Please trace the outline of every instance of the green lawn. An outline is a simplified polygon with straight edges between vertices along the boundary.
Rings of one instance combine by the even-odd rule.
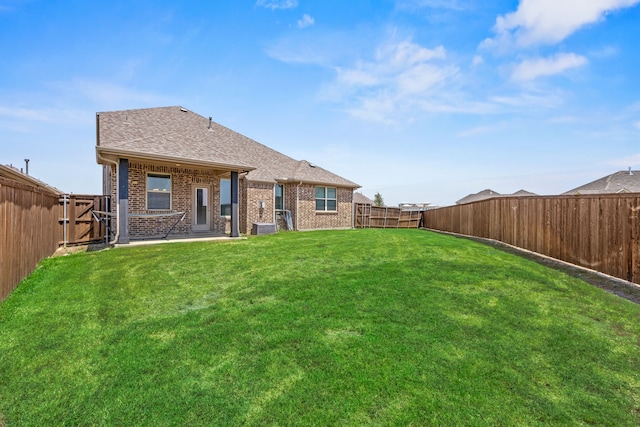
[[[261,425],[450,425],[596,425],[627,426],[640,424],[640,307],[561,273],[482,244],[419,230],[352,230],[277,234],[227,242],[178,243],[84,253],[45,260],[0,306],[0,425],[15,426],[114,425]]]

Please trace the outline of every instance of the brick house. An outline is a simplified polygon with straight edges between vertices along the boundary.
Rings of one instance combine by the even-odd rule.
[[[148,238],[161,236],[169,231],[173,235],[196,235],[201,233],[228,234],[234,237],[251,232],[254,223],[269,223],[298,230],[351,228],[353,224],[352,200],[357,184],[305,161],[298,161],[182,107],[177,106],[96,113],[97,138],[96,153],[98,164],[103,165],[103,192],[111,197],[112,226],[116,231],[115,242],[126,243],[132,238]]]

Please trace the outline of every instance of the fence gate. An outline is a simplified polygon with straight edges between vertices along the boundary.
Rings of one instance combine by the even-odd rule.
[[[104,196],[84,195],[71,195],[65,195],[60,198],[61,211],[62,215],[60,222],[63,238],[59,245],[70,245],[86,243],[103,239],[105,235],[105,227],[103,222],[96,221],[91,211],[107,211],[107,200]]]

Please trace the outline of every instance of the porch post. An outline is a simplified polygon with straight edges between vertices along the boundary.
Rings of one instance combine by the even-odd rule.
[[[238,204],[239,196],[239,176],[238,172],[231,172],[231,232],[230,237],[239,237],[239,208]]]
[[[120,234],[118,239],[118,243],[123,244],[128,244],[130,240],[129,238],[128,219],[128,159],[121,159],[119,161],[119,167],[118,184],[119,204],[118,217]]]

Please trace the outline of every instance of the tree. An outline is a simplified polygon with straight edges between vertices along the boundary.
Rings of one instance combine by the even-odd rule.
[[[374,196],[373,205],[379,207],[380,207],[384,206],[384,202],[383,198],[379,192],[377,192]]]

